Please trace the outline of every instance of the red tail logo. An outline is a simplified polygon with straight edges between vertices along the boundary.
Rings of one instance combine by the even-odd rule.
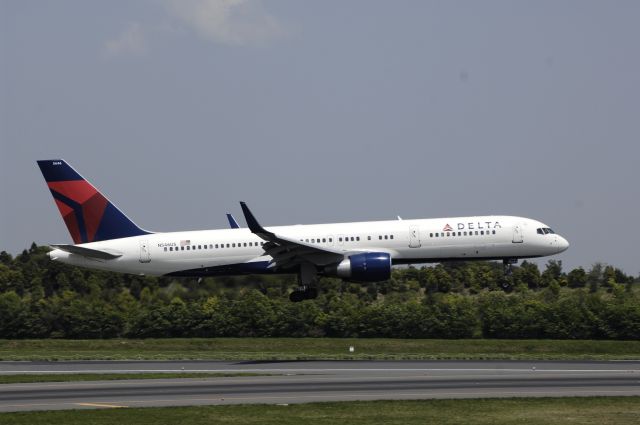
[[[446,224],[443,229],[444,232],[448,232],[453,231],[452,227],[448,224]]]

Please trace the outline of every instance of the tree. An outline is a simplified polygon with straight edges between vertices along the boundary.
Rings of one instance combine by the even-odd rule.
[[[567,280],[569,288],[582,288],[586,286],[588,282],[588,276],[586,272],[581,266],[577,268],[572,270],[567,276]]]

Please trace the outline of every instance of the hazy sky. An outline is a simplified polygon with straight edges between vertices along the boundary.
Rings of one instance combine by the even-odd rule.
[[[0,0],[0,103],[1,207],[0,248],[15,254],[32,243],[67,243],[71,240],[35,163],[39,159],[65,158],[143,228],[162,231],[225,227],[228,210],[241,218],[238,200],[246,200],[264,225],[388,219],[493,214],[521,215],[543,221],[571,241],[571,249],[558,256],[568,268],[604,261],[635,275],[639,273],[640,137],[640,1],[372,1],[228,0],[50,1]]]

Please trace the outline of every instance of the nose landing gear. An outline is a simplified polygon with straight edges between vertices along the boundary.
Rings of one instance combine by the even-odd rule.
[[[504,259],[503,260],[503,271],[505,276],[510,276],[512,273],[512,266],[513,264],[517,264],[518,260],[514,258],[506,258]]]

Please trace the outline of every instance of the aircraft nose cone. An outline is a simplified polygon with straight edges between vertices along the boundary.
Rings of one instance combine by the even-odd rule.
[[[568,249],[570,245],[568,241],[564,238],[560,236],[558,236],[557,239],[558,253],[562,252]]]

